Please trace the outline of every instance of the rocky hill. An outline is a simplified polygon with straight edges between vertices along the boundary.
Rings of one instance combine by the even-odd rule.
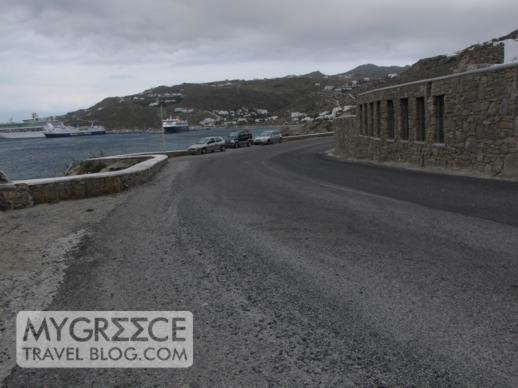
[[[407,68],[395,79],[391,79],[379,80],[379,82],[370,84],[369,88],[414,81],[420,79],[431,78],[486,67],[495,64],[503,63],[504,59],[504,48],[503,41],[507,39],[518,39],[518,29],[509,34],[480,44],[476,44],[459,51],[445,55],[441,55],[422,59]]]

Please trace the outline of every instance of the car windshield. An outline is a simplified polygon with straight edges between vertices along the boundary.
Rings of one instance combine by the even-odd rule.
[[[208,137],[204,137],[206,138],[202,138],[197,141],[196,144],[204,144],[209,143],[207,142],[211,139]]]
[[[266,131],[262,132],[260,136],[268,136],[272,135],[274,131]]]
[[[237,138],[239,133],[237,132],[233,132],[229,134],[229,138],[233,139]]]

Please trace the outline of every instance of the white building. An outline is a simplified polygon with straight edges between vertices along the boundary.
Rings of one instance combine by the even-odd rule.
[[[291,119],[293,120],[297,120],[301,118],[306,116],[306,114],[305,113],[297,112],[291,112]]]
[[[175,113],[191,113],[195,110],[191,108],[186,108],[178,107],[180,108],[175,108]]]
[[[504,41],[504,63],[509,63],[518,62],[518,40],[510,39],[508,39]]]
[[[201,121],[200,120],[200,125],[204,126],[205,127],[211,127],[215,126],[216,120],[208,117]]]

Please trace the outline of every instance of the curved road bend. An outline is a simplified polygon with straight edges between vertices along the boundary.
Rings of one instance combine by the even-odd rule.
[[[224,386],[518,386],[518,184],[430,174],[327,160],[320,154],[333,146],[330,138],[228,151],[222,154],[172,159],[153,181],[130,191],[127,199],[100,224],[91,229],[89,239],[77,253],[50,310],[191,310],[195,320],[195,363],[189,370],[27,370],[15,368],[4,383],[10,387],[26,384],[42,386],[162,386],[167,385]]]

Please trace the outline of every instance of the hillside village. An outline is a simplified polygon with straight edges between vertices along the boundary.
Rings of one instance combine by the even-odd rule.
[[[333,120],[345,114],[354,113],[357,94],[381,87],[480,68],[503,62],[506,43],[518,38],[518,31],[507,35],[481,44],[476,44],[458,52],[422,59],[411,66],[401,67],[396,66],[384,67],[367,64],[341,74],[327,75],[317,71],[303,75],[290,75],[282,78],[245,80],[228,80],[198,84],[185,83],[180,85],[156,87],[134,95],[107,98],[92,107],[69,113],[62,118],[67,122],[87,121],[101,123],[109,130],[158,130],[161,125],[161,118],[177,117],[188,121],[192,127],[271,125],[299,125],[305,133],[317,130],[333,130]]]
[[[176,117],[187,120],[193,126],[211,127],[215,126],[311,124],[334,119],[351,110],[355,102],[355,94],[360,90],[364,90],[369,83],[397,77],[404,67],[379,67],[371,64],[361,66],[347,73],[336,75],[325,75],[319,72],[315,72],[299,76],[292,75],[277,79],[229,80],[199,84],[185,84],[168,87],[161,86],[130,96],[108,98],[89,108],[67,114],[64,118],[68,122],[85,121],[93,121],[101,123],[110,130],[130,129],[135,130],[152,130],[160,127],[160,117]],[[377,77],[366,76],[375,73]]]

